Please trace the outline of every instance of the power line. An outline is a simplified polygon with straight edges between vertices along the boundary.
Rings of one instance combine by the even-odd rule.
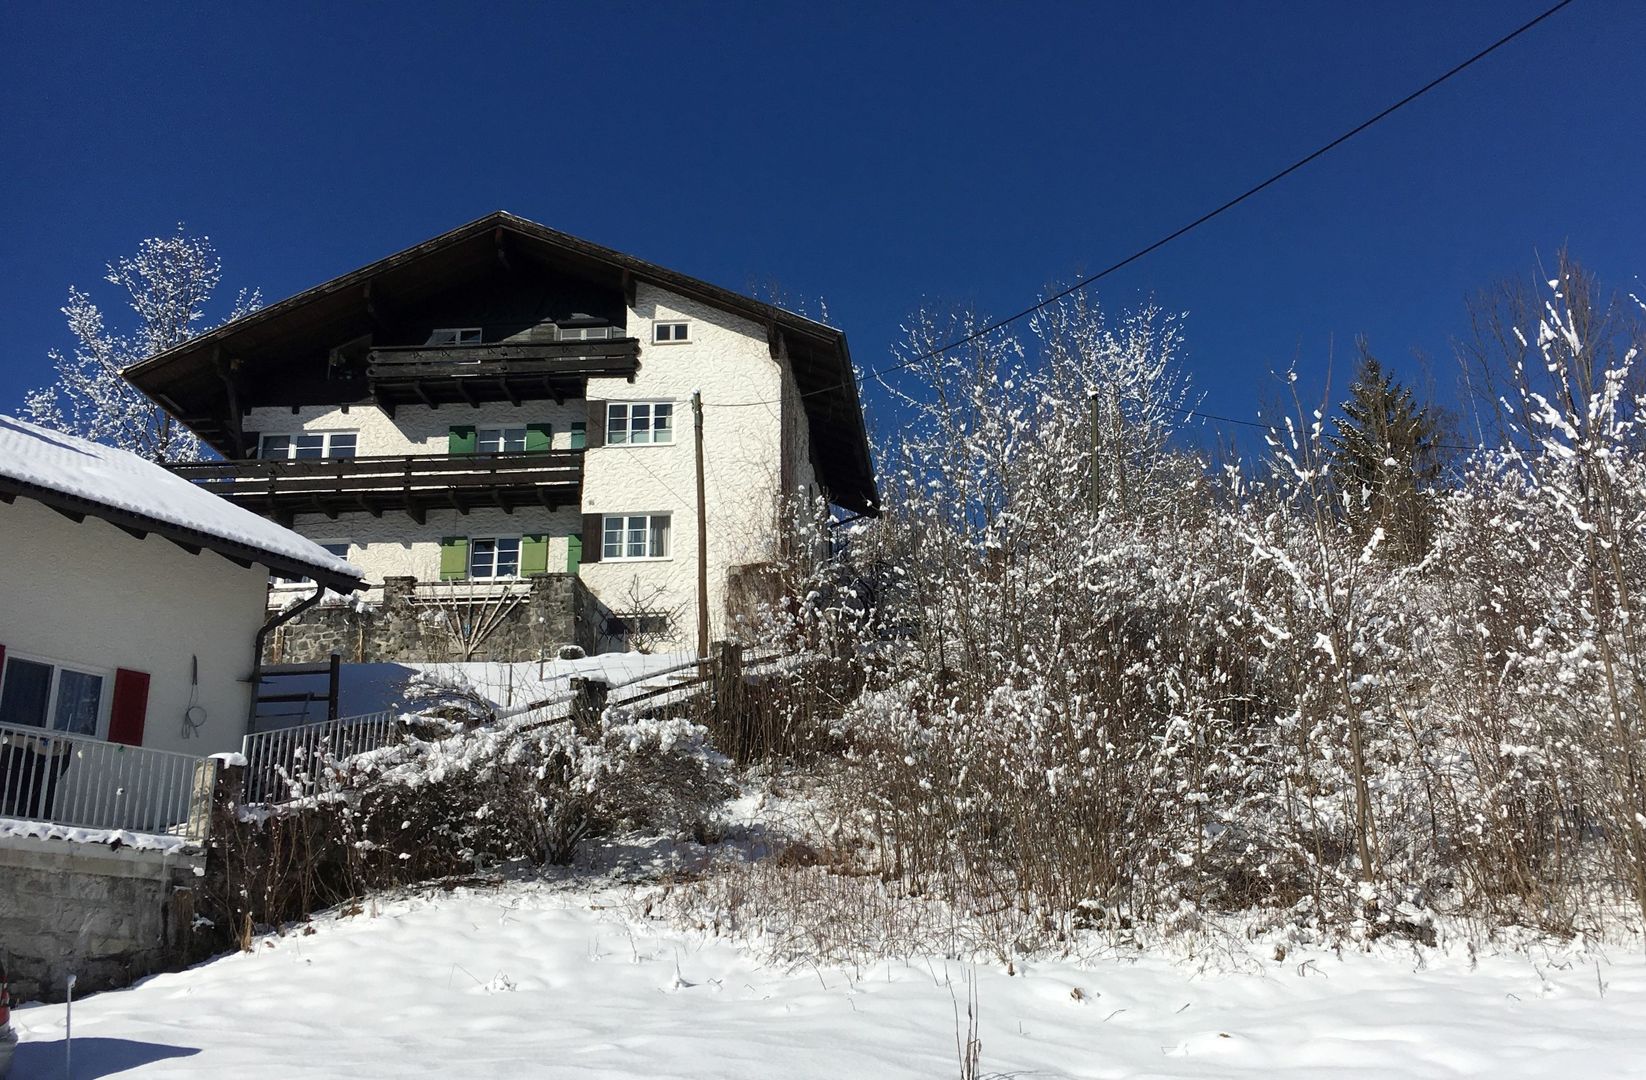
[[[671,495],[678,500],[682,508],[687,506],[687,500],[678,493],[666,480],[650,467],[646,463],[642,457],[626,444],[612,444],[608,442],[604,445],[611,446],[616,445],[627,452],[633,460]]]
[[[1143,248],[1010,316],[992,321],[976,330],[948,343],[868,373],[864,378],[874,378],[944,354],[1027,317],[1139,260],[1228,211],[1328,153],[1454,77],[1568,6],[1574,0],[1560,0],[1554,5],[1376,114],[1243,192]],[[803,398],[844,388],[843,382],[801,394]],[[770,401],[723,403],[720,408],[777,404]]]
[[[1281,430],[1281,425],[1232,418],[1184,407],[1165,406],[1184,415],[1218,423],[1256,428],[1268,432],[1275,432]],[[1458,444],[1446,444],[1434,443],[1432,448],[1472,452],[1482,448],[1477,446],[1466,446]],[[1143,404],[1140,399],[1126,398],[1128,402]]]

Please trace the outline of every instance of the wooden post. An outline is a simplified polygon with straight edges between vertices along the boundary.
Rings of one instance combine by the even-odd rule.
[[[339,652],[333,651],[329,658],[327,716],[328,721],[337,719],[339,710],[340,665],[341,661]]]
[[[247,449],[244,436],[243,416],[239,396],[239,372],[242,362],[238,359],[224,360],[221,346],[216,346],[213,353],[214,366],[225,388],[227,416],[227,430],[235,459],[247,458]],[[169,439],[169,430],[163,430],[163,439]]]
[[[724,641],[713,642],[710,669],[714,719],[720,735],[730,746],[734,760],[740,765],[747,763],[753,752],[753,733],[743,706],[743,648],[740,644]]]
[[[709,656],[709,630],[706,503],[704,465],[702,400],[700,391],[694,389],[691,396],[694,421],[697,533],[697,657]]]
[[[590,735],[598,731],[600,719],[606,707],[609,689],[608,684],[601,680],[576,676],[569,681],[573,696],[570,713],[575,729],[582,734]]]
[[[211,777],[212,789],[208,810],[208,819],[203,825],[202,837],[216,837],[231,832],[238,819],[238,814],[246,793],[246,766],[233,762],[233,755],[223,754],[209,758],[213,765]],[[196,823],[191,819],[189,831],[194,832]]]

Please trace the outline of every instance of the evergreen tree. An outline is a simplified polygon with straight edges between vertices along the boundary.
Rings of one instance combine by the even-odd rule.
[[[1436,440],[1438,426],[1434,414],[1386,371],[1362,341],[1357,372],[1328,445],[1346,517],[1356,536],[1365,542],[1379,528],[1383,533],[1382,551],[1393,560],[1414,561],[1425,555],[1431,539],[1432,517],[1428,494],[1439,474]]]

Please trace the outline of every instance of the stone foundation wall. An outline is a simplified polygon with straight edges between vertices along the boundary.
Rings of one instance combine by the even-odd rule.
[[[466,660],[523,661],[554,655],[561,645],[574,644],[594,653],[606,616],[581,579],[571,574],[546,574],[530,577],[524,596],[507,602],[472,594],[462,585],[419,590],[415,577],[391,577],[384,580],[382,602],[364,611],[341,605],[313,608],[278,628],[265,646],[265,663],[309,663],[325,661],[335,651],[348,663],[399,662],[447,663]],[[464,642],[479,639],[471,649]]]
[[[15,1000],[63,1001],[66,978],[71,972],[77,976],[76,995],[120,987],[154,972],[179,969],[191,961],[198,869],[204,867],[204,856],[111,848],[106,845],[24,837],[0,837],[0,951],[4,952]]]

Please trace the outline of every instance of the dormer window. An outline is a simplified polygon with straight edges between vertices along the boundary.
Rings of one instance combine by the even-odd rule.
[[[556,338],[560,341],[585,341],[608,340],[617,334],[616,328],[608,326],[559,326],[556,330]]]
[[[439,328],[432,331],[430,337],[425,343],[425,347],[476,345],[482,344],[482,329],[478,327],[466,328]]]
[[[619,328],[610,325],[606,319],[579,311],[568,318],[558,320],[555,330],[556,339],[560,341],[583,341],[606,340],[622,336]]]
[[[660,322],[654,323],[654,343],[683,343],[688,341],[688,323],[684,321]]]

